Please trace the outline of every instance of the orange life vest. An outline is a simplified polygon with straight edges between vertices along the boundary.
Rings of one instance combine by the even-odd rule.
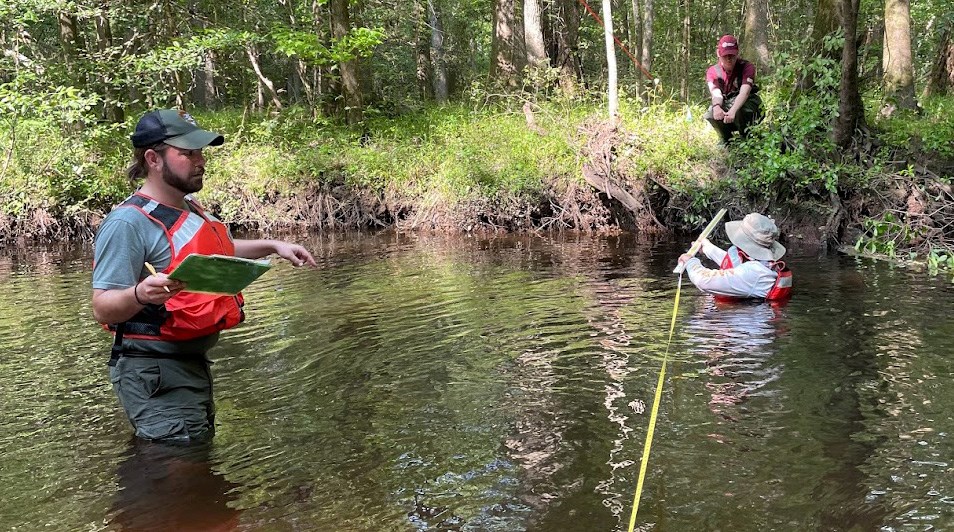
[[[169,341],[185,341],[209,335],[233,327],[244,320],[243,295],[229,296],[195,293],[182,291],[171,298],[163,305],[147,305],[129,320],[117,325],[103,325],[116,334],[118,329],[117,345],[124,338]],[[191,253],[234,255],[235,247],[224,224],[208,215],[194,202],[187,199],[191,210],[181,210],[165,205],[137,192],[116,208],[135,208],[162,228],[170,245],[171,257],[170,263],[163,273],[169,273]]]
[[[791,296],[792,282],[792,273],[787,267],[783,261],[771,261],[768,266],[772,271],[776,272],[777,277],[775,283],[764,299],[771,301],[777,301],[786,299]],[[726,255],[720,265],[720,269],[725,270],[739,266],[747,260],[752,260],[735,246],[731,246],[727,251]],[[743,298],[724,296],[716,296],[716,301],[726,302],[737,301]]]

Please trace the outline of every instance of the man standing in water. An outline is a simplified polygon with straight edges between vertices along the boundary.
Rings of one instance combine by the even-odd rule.
[[[760,298],[770,300],[783,300],[790,296],[792,284],[792,273],[780,259],[787,251],[777,240],[780,232],[773,220],[759,213],[752,213],[745,216],[742,221],[725,222],[725,230],[733,246],[726,251],[704,239],[701,250],[708,258],[720,265],[720,269],[715,270],[704,267],[699,259],[686,253],[679,258],[691,280],[700,290],[716,295],[719,300],[733,300],[741,298]]]
[[[738,42],[733,35],[725,35],[718,40],[717,50],[718,62],[709,67],[706,74],[706,83],[711,95],[711,105],[704,118],[720,133],[723,143],[727,144],[731,141],[733,132],[738,131],[740,137],[745,138],[749,126],[761,119],[761,101],[755,81],[755,65],[738,57],[739,51]]]
[[[113,332],[114,339],[109,366],[110,379],[137,437],[153,441],[184,443],[208,441],[214,433],[214,410],[211,373],[206,353],[217,341],[220,331],[235,326],[244,319],[242,296],[222,296],[184,292],[185,285],[166,276],[190,253],[231,255],[255,259],[275,253],[296,265],[316,265],[312,255],[301,245],[275,240],[233,240],[227,226],[205,211],[189,195],[202,189],[205,163],[202,151],[206,146],[219,146],[225,141],[222,135],[200,129],[191,116],[174,108],[147,112],[139,121],[131,138],[135,153],[127,174],[133,180],[144,178],[144,185],[109,214],[96,233],[94,258],[92,307],[95,319]],[[150,275],[150,264],[162,273]]]

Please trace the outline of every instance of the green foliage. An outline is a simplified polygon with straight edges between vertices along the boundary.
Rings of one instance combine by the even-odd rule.
[[[763,122],[752,128],[750,136],[733,147],[732,154],[742,186],[750,191],[767,199],[773,199],[783,190],[790,190],[796,194],[823,196],[837,191],[840,180],[853,175],[851,170],[831,156],[837,150],[830,135],[838,110],[838,88],[840,77],[840,65],[821,54],[808,61],[800,59],[806,52],[779,53],[776,72],[769,78],[761,94],[766,117]],[[844,37],[827,37],[825,47],[830,50],[840,49]],[[813,83],[812,90],[798,89],[807,82]],[[804,42],[800,46],[806,49],[810,43]],[[800,47],[791,45],[796,50]]]
[[[887,212],[880,219],[866,219],[863,225],[865,233],[859,237],[855,244],[855,250],[872,255],[883,255],[895,259],[899,250],[906,248],[917,235],[912,230],[910,226],[900,220],[892,212]]]
[[[274,41],[276,51],[290,57],[298,57],[314,65],[332,64],[370,56],[377,46],[383,42],[385,34],[382,28],[354,28],[344,37],[334,40],[330,48],[324,44],[316,33],[312,31],[306,32],[283,26],[279,26],[271,32],[270,36]]]
[[[954,122],[951,118],[954,114],[954,95],[931,97],[921,101],[920,112],[904,111],[897,111],[890,117],[883,117],[876,123],[882,130],[881,137],[889,147],[899,149],[908,149],[912,146],[919,146],[922,150],[942,159],[954,160]]]

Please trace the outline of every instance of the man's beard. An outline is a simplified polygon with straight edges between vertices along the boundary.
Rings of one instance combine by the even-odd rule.
[[[182,177],[174,173],[169,169],[168,165],[164,165],[162,172],[162,180],[168,185],[175,188],[185,194],[194,193],[200,191],[203,187],[203,175]]]

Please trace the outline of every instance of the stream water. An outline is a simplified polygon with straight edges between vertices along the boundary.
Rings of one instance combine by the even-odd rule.
[[[205,448],[172,448],[135,442],[107,379],[108,337],[90,318],[90,245],[0,249],[0,530],[325,530],[626,531],[658,372],[665,348],[678,279],[670,272],[683,244],[621,236],[438,237],[388,234],[313,235],[302,239],[320,261],[317,270],[296,270],[281,262],[246,291],[248,321],[225,334],[213,352],[218,427],[215,441]],[[661,406],[637,523],[640,530],[954,530],[954,373],[952,367],[954,284],[873,261],[794,250],[786,257],[795,274],[795,297],[785,305],[752,304],[719,306],[685,280]]]

